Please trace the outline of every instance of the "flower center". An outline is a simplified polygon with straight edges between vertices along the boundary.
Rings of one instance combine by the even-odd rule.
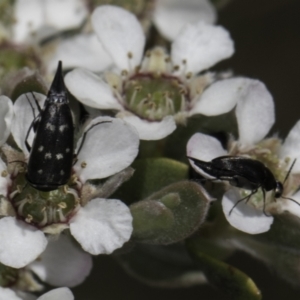
[[[17,281],[18,277],[18,270],[4,265],[0,263],[0,286],[3,287],[11,286],[12,285]]]
[[[66,223],[73,214],[75,213],[79,203],[79,199],[77,191],[67,186],[61,186],[56,190],[48,192],[39,191],[27,184],[25,177],[25,173],[19,173],[13,181],[13,183],[9,198],[16,211],[17,215],[26,222],[34,225],[40,228],[55,223]]]
[[[289,160],[283,160],[278,157],[279,150],[281,146],[281,141],[276,138],[270,138],[262,141],[258,144],[249,148],[240,149],[238,145],[234,141],[231,146],[230,155],[245,155],[252,159],[258,160],[264,164],[272,173],[276,179],[282,182],[284,180],[287,173],[287,165],[289,162]]]
[[[158,121],[168,115],[173,115],[184,109],[185,101],[186,103],[187,92],[183,84],[175,77],[163,75],[145,74],[138,74],[126,81],[124,89],[125,98],[127,109],[145,119],[153,121]]]

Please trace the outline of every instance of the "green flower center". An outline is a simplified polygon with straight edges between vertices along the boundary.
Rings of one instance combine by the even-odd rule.
[[[10,194],[10,199],[19,217],[23,219],[26,222],[34,225],[38,227],[44,227],[56,223],[66,223],[74,213],[79,201],[77,194],[77,191],[67,186],[61,186],[56,190],[48,192],[45,192],[37,190],[26,183],[25,174],[23,173],[19,173],[13,182],[12,191]]]
[[[11,286],[12,285],[17,281],[18,277],[18,270],[4,265],[0,263],[0,286],[3,287]]]
[[[135,114],[139,115],[142,118],[152,121],[158,121],[168,115],[173,115],[182,110],[182,107],[186,100],[187,93],[182,83],[177,78],[168,76],[163,76],[143,75],[139,74],[126,82],[125,87],[125,96],[127,109]]]

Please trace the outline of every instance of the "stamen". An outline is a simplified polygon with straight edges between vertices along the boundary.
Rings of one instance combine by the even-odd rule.
[[[67,220],[63,214],[62,210],[60,207],[57,211],[60,222],[66,222],[66,220]]]
[[[44,226],[47,224],[48,220],[47,216],[46,207],[44,207],[41,212],[43,213],[43,218],[41,222],[40,221],[39,226],[43,227]]]

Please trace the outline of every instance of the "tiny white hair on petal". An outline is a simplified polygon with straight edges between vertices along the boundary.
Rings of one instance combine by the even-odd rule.
[[[96,8],[91,16],[93,27],[102,45],[111,56],[117,67],[121,70],[133,71],[141,62],[145,43],[145,36],[141,26],[135,15],[117,6],[107,5],[103,5]]]
[[[293,127],[288,134],[281,148],[280,147],[280,151],[279,155],[281,159],[290,158],[290,162],[288,167],[292,164],[294,159],[298,159],[297,160],[291,172],[294,173],[299,173],[300,171],[300,150],[299,152],[300,146],[300,119]]]
[[[214,65],[218,62],[233,55],[234,51],[234,44],[227,30],[220,26],[211,25],[200,21],[199,23],[186,25],[171,45],[171,57],[173,65],[180,67],[178,73],[185,75],[190,72],[194,74],[204,70]]]
[[[118,118],[102,117],[97,117],[91,122],[85,130],[86,134],[85,139],[80,152],[77,156],[78,162],[74,165],[74,169],[82,181],[84,182],[89,179],[101,179],[116,174],[130,165],[138,154],[139,140],[139,136],[135,129],[129,124]],[[82,140],[78,140],[77,147],[81,145]]]
[[[22,300],[22,298],[18,297],[16,293],[11,289],[10,288],[0,287],[0,300]]]
[[[275,121],[275,110],[272,96],[264,84],[258,80],[250,79],[246,79],[241,86],[241,96],[237,104],[235,112],[238,124],[239,140],[242,145],[252,145],[262,140],[270,130]]]
[[[25,141],[28,130],[34,119],[34,116],[32,108],[33,107],[35,113],[35,117],[37,117],[39,113],[38,109],[31,93],[23,94],[18,97],[14,104],[14,119],[11,127],[11,131],[15,141],[20,149],[24,152],[24,154],[28,156],[29,154],[28,150],[25,144]],[[46,96],[42,94],[37,93],[33,92],[34,96],[42,109],[45,102]],[[31,146],[34,138],[34,132],[32,128],[28,137],[28,142]],[[30,100],[31,106],[29,103]]]
[[[174,118],[171,116],[166,116],[160,121],[150,121],[142,119],[128,112],[120,112],[115,116],[122,119],[133,126],[137,131],[141,140],[159,140],[164,138],[171,134],[176,128],[176,124]]]
[[[73,300],[75,299],[73,294],[69,288],[63,287],[59,287],[61,288],[57,288],[50,291],[37,298],[37,300]]]
[[[78,68],[68,73],[65,77],[65,83],[68,89],[79,101],[88,106],[99,109],[123,109],[122,105],[120,104],[114,96],[111,87],[101,78],[87,69]]]
[[[201,20],[205,22],[211,24],[216,22],[217,16],[216,10],[214,6],[207,0],[184,0],[186,1],[178,0],[160,0],[156,2],[153,15],[153,20],[160,33],[165,37],[170,40],[174,40],[178,34],[185,24],[190,23],[195,23]]]
[[[47,68],[49,73],[53,73],[57,67],[57,61],[63,61],[63,69],[69,69],[77,67],[82,67],[94,72],[99,72],[103,71],[109,67],[112,63],[111,57],[107,53],[104,49],[102,45],[99,41],[95,33],[91,33],[89,34],[80,34],[70,38],[62,40],[58,45],[52,54],[47,63]]]
[[[47,245],[48,241],[43,232],[30,225],[29,225],[22,221],[18,220],[14,217],[5,217],[0,220],[0,262],[5,265],[15,268],[20,268],[24,267],[30,263],[38,257],[45,249]]]
[[[218,81],[209,86],[203,93],[190,112],[190,116],[199,113],[208,116],[213,116],[222,114],[231,111],[235,106],[238,102],[240,98],[244,96],[244,86],[248,84],[248,79],[239,77],[237,78],[233,78],[221,80]]]
[[[70,230],[75,239],[80,243],[84,250],[94,255],[103,254],[109,254],[120,247],[129,240],[133,229],[132,224],[132,217],[129,208],[119,200],[115,199],[106,199],[96,198],[89,202],[85,207],[81,208],[78,212],[70,221]]]
[[[40,255],[38,260],[35,261],[28,266],[32,271],[38,275],[41,280],[53,286],[60,286],[73,287],[81,284],[90,273],[92,266],[92,259],[90,255],[82,250],[69,236],[62,234],[55,240],[50,240],[44,252]]]
[[[274,219],[272,216],[266,216],[263,211],[255,208],[246,203],[246,201],[241,201],[232,211],[232,209],[236,202],[242,198],[237,188],[231,188],[223,195],[222,202],[223,211],[226,218],[230,225],[239,230],[251,234],[258,234],[269,231]],[[230,210],[231,212],[229,216]]]
[[[0,96],[0,126],[1,130],[0,141],[0,146],[2,146],[6,141],[10,133],[13,116],[13,106],[12,102],[8,97],[4,96]]]

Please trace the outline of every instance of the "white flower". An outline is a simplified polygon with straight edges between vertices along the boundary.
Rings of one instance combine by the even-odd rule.
[[[52,200],[45,199],[44,193],[40,192],[25,184],[24,175],[12,162],[7,165],[0,159],[0,192],[3,196],[0,208],[4,217],[0,221],[0,262],[11,267],[20,268],[35,260],[46,248],[48,241],[41,229],[45,232],[54,233],[63,229],[70,227],[71,233],[86,251],[92,254],[109,253],[120,247],[130,238],[132,230],[132,217],[128,207],[119,200],[114,199],[90,198],[83,200],[85,188],[90,186],[86,183],[87,180],[105,178],[119,172],[131,164],[138,152],[139,139],[134,129],[122,120],[108,117],[98,117],[90,122],[86,128],[88,133],[73,168],[75,174],[70,180],[71,186],[66,189],[62,187],[58,190],[49,192],[48,196]],[[27,161],[29,154],[25,144],[25,140],[28,129],[33,119],[32,108],[29,104],[30,100],[36,112],[37,108],[31,96],[21,95],[14,104],[15,117],[11,131],[18,146],[23,152]],[[6,146],[1,149],[6,153],[9,162],[14,161],[12,154],[16,152]],[[42,106],[46,96],[35,94],[36,98]],[[28,138],[29,145],[33,139],[32,131]],[[92,126],[103,121],[110,122]],[[19,190],[20,181],[23,187]],[[79,139],[77,148],[81,144]],[[82,202],[91,200],[87,204]],[[31,206],[32,211],[28,212]]]
[[[238,126],[239,139],[231,144],[228,151],[224,150],[221,144],[218,140],[211,136],[200,133],[194,134],[190,139],[187,145],[187,156],[195,158],[204,161],[210,161],[217,157],[227,155],[244,155],[251,156],[260,152],[265,155],[272,154],[270,150],[261,151],[261,147],[255,145],[261,141],[269,131],[275,120],[274,113],[274,105],[272,97],[266,88],[264,84],[256,80],[244,78],[233,78],[218,82],[214,85],[218,87],[213,91],[206,90],[207,98],[211,108],[215,105],[217,109],[221,106],[227,106],[228,111],[236,106],[235,110]],[[241,202],[231,211],[232,208],[237,201],[242,198],[241,189],[231,188],[224,195],[222,199],[222,203],[224,214],[230,224],[234,227],[242,231],[252,234],[256,234],[268,231],[273,221],[273,217],[264,215],[262,207],[263,204],[261,200],[259,209],[253,206],[253,201]],[[191,161],[190,162],[193,168],[199,173],[205,176],[202,170]],[[256,197],[254,194],[251,199]]]
[[[21,269],[14,269],[2,266],[2,274],[4,279],[1,285],[8,286],[17,292],[18,296],[26,296],[26,300],[31,295],[27,292],[40,292],[44,288],[40,281],[51,285],[59,287],[63,286],[68,287],[74,287],[82,283],[89,274],[92,268],[92,260],[91,255],[82,250],[78,244],[74,242],[70,235],[65,235],[63,234],[58,237],[50,240],[44,252],[32,263]],[[2,295],[0,291],[0,300]],[[36,276],[32,276],[34,272]],[[35,278],[39,277],[39,281]]]
[[[14,12],[14,21],[11,36],[8,38],[17,43],[25,43],[33,40],[37,41],[50,36],[60,31],[73,29],[80,26],[87,17],[88,11],[85,1],[81,0],[29,0],[25,1],[21,0],[17,0],[15,3],[13,8]]]
[[[23,300],[27,299],[46,300],[71,300],[75,299],[70,289],[64,287],[60,288],[54,289],[44,294],[36,299],[35,297],[28,294],[23,294],[19,295],[19,293],[9,288],[6,288],[0,287],[0,300]]]
[[[73,287],[82,283],[90,273],[93,264],[91,256],[76,245],[69,235],[61,234],[57,239],[50,240],[44,252],[40,255],[38,259],[31,263],[25,268],[32,271],[44,282],[53,286],[58,286]]]
[[[233,53],[233,43],[225,29],[219,26],[215,26],[202,22],[191,25],[186,25],[173,43],[170,58],[162,48],[158,47],[147,53],[143,60],[143,54],[145,42],[145,37],[140,24],[134,15],[118,7],[106,5],[97,8],[92,14],[92,23],[95,31],[103,47],[110,56],[115,67],[114,72],[106,72],[103,78],[83,69],[77,69],[67,74],[65,79],[67,87],[75,97],[88,106],[99,109],[111,109],[121,111],[117,116],[134,126],[137,130],[141,139],[150,140],[157,140],[165,137],[174,131],[176,127],[175,120],[179,123],[184,123],[187,116],[204,112],[198,106],[204,88],[214,80],[212,73],[197,77],[196,74],[212,66],[223,59],[230,57]],[[84,85],[85,89],[80,88]]]
[[[160,0],[151,5],[145,5],[144,8],[147,11],[140,11],[136,12],[142,24],[151,24],[151,19],[161,34],[166,38],[173,41],[185,25],[195,23],[201,21],[212,24],[216,21],[216,12],[214,6],[207,0],[187,0],[183,2],[179,0]],[[111,65],[112,61],[109,55],[98,40],[97,35],[93,32],[86,32],[64,40],[58,43],[57,47],[47,63],[48,72],[51,73],[56,70],[57,61],[62,60],[64,63],[64,68],[69,69],[77,67],[82,67],[94,72],[101,72]],[[150,8],[153,4],[154,9]]]

